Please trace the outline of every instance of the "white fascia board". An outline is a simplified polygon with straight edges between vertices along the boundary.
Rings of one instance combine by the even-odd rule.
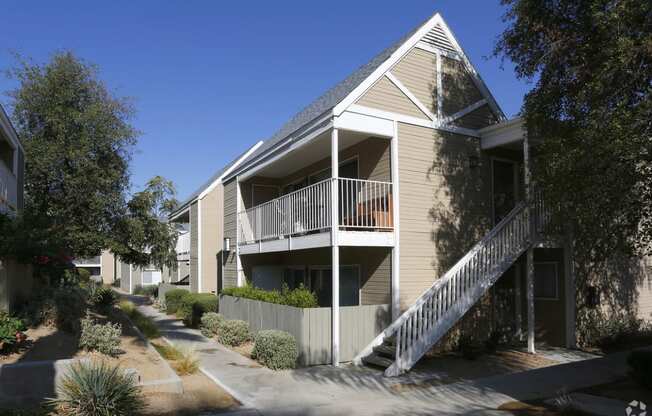
[[[17,134],[8,116],[4,110],[5,109],[0,105],[0,126],[9,140],[10,140],[15,148],[20,148],[25,154],[22,144],[18,138]]]
[[[221,183],[224,178],[228,175],[235,169],[245,160],[257,149],[262,145],[263,141],[259,141],[254,145],[244,154],[230,167],[203,191],[198,195],[197,199],[202,199],[209,193],[219,184]]]
[[[393,123],[391,120],[353,112],[349,111],[344,111],[339,117],[335,118],[333,127],[344,130],[370,134],[387,137],[393,137]]]
[[[353,104],[389,70],[422,39],[425,35],[439,23],[443,23],[443,20],[438,12],[432,17],[406,41],[382,64],[375,70],[359,85],[338,104],[333,108],[333,115],[338,116],[344,112],[349,106]]]

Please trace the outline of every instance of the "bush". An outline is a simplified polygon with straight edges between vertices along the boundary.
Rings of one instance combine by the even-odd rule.
[[[77,271],[77,276],[79,280],[80,283],[84,284],[88,284],[90,281],[91,276],[91,272],[88,270],[84,268],[78,268]]]
[[[203,335],[207,337],[211,337],[215,336],[218,332],[219,326],[226,320],[223,316],[215,312],[206,312],[201,318],[200,329]]]
[[[42,311],[43,321],[47,324],[54,325],[59,329],[71,333],[77,333],[80,328],[80,319],[85,316],[87,307],[87,292],[77,287],[69,286],[65,286],[60,288],[55,289],[51,298],[45,300]]]
[[[257,333],[254,339],[254,345],[252,353],[252,357],[257,360],[262,364],[274,370],[294,368],[298,357],[298,348],[295,338],[290,334],[286,332],[277,330],[262,330]]]
[[[106,287],[98,287],[89,297],[89,302],[97,309],[101,311],[106,311],[110,309],[117,301],[117,296],[115,292],[111,289]]]
[[[218,299],[215,295],[208,293],[186,293],[181,299],[181,304],[176,313],[178,317],[182,318],[184,320],[184,324],[192,328],[199,326],[201,318],[205,312],[217,312],[218,308]]]
[[[644,351],[640,350],[638,351],[634,351],[629,354],[627,358],[627,363],[630,368],[630,374],[635,381],[642,386],[648,389],[652,389],[652,351]]]
[[[0,344],[7,344],[11,345],[16,343],[19,339],[21,334],[26,328],[22,320],[8,315],[3,312],[0,316]]]
[[[144,315],[138,311],[133,303],[128,301],[122,301],[119,305],[120,309],[124,312],[147,339],[153,339],[161,337],[158,327],[152,319]]]
[[[81,320],[81,335],[79,341],[79,347],[91,351],[97,351],[103,354],[111,356],[115,356],[119,353],[120,337],[122,332],[122,328],[120,324],[110,324],[112,323],[103,324],[97,323],[89,318]]]
[[[144,410],[145,404],[135,377],[120,370],[117,366],[113,367],[103,362],[82,363],[71,366],[68,373],[64,375],[58,388],[59,398],[52,401],[59,409],[59,414],[74,416],[137,415]]]
[[[136,285],[134,289],[134,294],[139,295],[143,295],[149,297],[157,297],[158,295],[158,285]]]
[[[166,307],[166,312],[169,314],[175,314],[182,304],[181,301],[184,295],[190,293],[186,290],[182,289],[173,289],[165,293],[165,299],[164,299]]]
[[[302,285],[297,288],[290,290],[285,284],[281,291],[276,290],[268,291],[248,285],[241,287],[232,287],[222,290],[222,294],[236,297],[240,297],[255,300],[271,303],[279,304],[301,308],[309,308],[318,307],[317,296]]]
[[[220,324],[217,335],[218,341],[224,345],[233,346],[238,346],[251,339],[249,328],[249,324],[245,321],[239,320],[226,320]]]

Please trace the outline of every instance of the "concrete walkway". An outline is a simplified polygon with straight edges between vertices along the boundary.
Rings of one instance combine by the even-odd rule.
[[[495,410],[502,404],[517,400],[529,400],[556,396],[561,391],[570,391],[616,380],[625,376],[627,371],[625,360],[627,353],[617,353],[607,357],[575,362],[508,375],[502,375],[444,385],[418,385],[410,375],[396,378],[385,378],[379,371],[349,366],[338,368],[319,366],[288,371],[272,371],[202,336],[199,331],[187,328],[176,318],[163,314],[151,306],[145,305],[141,297],[128,296],[137,304],[140,311],[156,321],[165,337],[175,345],[195,348],[198,354],[202,371],[233,395],[244,406],[234,414],[293,415],[338,415],[342,414],[377,415],[411,414],[415,415],[450,414],[484,415],[491,414],[504,415],[509,413]]]

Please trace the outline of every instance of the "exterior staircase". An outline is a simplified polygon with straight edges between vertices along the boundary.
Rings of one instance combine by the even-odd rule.
[[[535,242],[538,231],[542,229],[548,219],[541,198],[537,197],[533,209],[528,210],[524,202],[520,203],[459,261],[416,300],[414,304],[371,342],[353,361],[385,368],[385,376],[397,376],[407,371],[450,330],[516,260]]]

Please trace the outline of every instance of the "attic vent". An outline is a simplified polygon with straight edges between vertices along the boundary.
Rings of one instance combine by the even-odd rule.
[[[438,24],[433,29],[426,34],[422,39],[422,41],[435,47],[449,51],[456,52],[456,51],[445,32],[443,30]]]

